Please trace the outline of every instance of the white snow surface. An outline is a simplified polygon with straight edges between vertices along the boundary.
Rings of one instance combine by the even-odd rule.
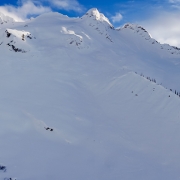
[[[180,156],[179,152],[180,146],[179,140],[180,134],[180,97],[173,92],[180,92],[180,52],[179,48],[161,44],[152,38],[144,28],[138,25],[128,24],[119,29],[114,29],[109,20],[96,9],[90,9],[87,14],[80,18],[70,18],[58,13],[48,13],[26,22],[8,24],[0,29],[0,93],[0,117],[1,121],[0,132],[0,180],[51,180],[121,180],[167,180],[171,179],[178,180],[180,176]]]
[[[2,13],[0,11],[0,27],[4,24],[12,23],[16,21],[12,18],[8,16],[6,16]]]

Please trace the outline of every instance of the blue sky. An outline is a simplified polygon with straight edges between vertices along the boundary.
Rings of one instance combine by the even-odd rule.
[[[10,6],[19,7],[28,2],[33,2],[37,7],[40,6],[47,7],[51,9],[53,11],[57,11],[61,13],[65,14],[69,16],[80,16],[84,14],[87,10],[94,7],[98,8],[98,10],[104,14],[112,21],[113,21],[113,17],[117,16],[116,20],[114,18],[114,22],[111,22],[116,26],[124,24],[122,23],[141,21],[152,16],[152,13],[155,14],[159,12],[160,11],[165,11],[169,12],[178,10],[179,9],[174,7],[179,5],[180,8],[180,0],[105,0],[101,1],[97,0],[1,0],[0,3],[1,6],[10,5]],[[27,17],[32,16],[34,16],[42,13],[41,10],[40,12],[29,14],[27,14]],[[122,18],[117,19],[119,18],[117,17],[121,14]]]
[[[104,1],[96,0],[0,0],[0,11],[6,15],[12,16],[19,21],[24,20],[32,16],[36,16],[50,11],[57,11],[68,16],[73,17],[81,16],[86,13],[88,9],[95,7],[109,19],[115,27],[119,27],[128,22],[133,23],[137,23],[144,26],[150,33],[153,37],[163,43],[168,43],[173,45],[180,46],[180,22],[179,24],[180,16],[180,0],[102,0]]]
[[[112,17],[119,13],[123,16],[122,20],[118,22],[118,18],[116,22],[114,22],[115,25],[122,24],[129,22],[135,22],[144,20],[154,15],[151,14],[155,14],[161,11],[165,11],[172,12],[170,11],[174,11],[178,10],[172,7],[176,4],[180,4],[180,3],[171,3],[174,1],[166,0],[113,0],[103,1],[103,3],[100,1],[90,1],[87,3],[89,1],[83,0],[82,1],[78,1],[84,3],[88,8],[93,7],[93,6],[98,8],[101,11],[109,18],[112,20],[111,17]]]

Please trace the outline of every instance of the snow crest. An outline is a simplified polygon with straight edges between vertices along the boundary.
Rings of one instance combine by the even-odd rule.
[[[108,18],[104,16],[105,15],[101,13],[97,10],[99,9],[93,8],[89,10],[83,17],[84,18],[88,18],[86,17],[91,18],[95,20],[107,23],[110,27],[114,27],[113,26],[110,22]]]
[[[8,23],[13,22],[14,22],[16,21],[12,18],[8,16],[6,16],[2,13],[0,11],[0,24]]]

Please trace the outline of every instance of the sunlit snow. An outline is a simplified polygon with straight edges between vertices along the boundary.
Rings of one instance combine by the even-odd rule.
[[[0,131],[0,180],[91,180],[160,180],[179,179],[180,156],[179,152],[180,146],[179,140],[180,132],[180,85],[179,81],[180,73],[180,49],[159,43],[150,37],[149,33],[141,26],[132,24],[127,24],[121,28],[115,29],[104,15],[100,14],[97,9],[91,9],[81,18],[70,18],[57,13],[48,13],[26,22],[0,24],[0,103],[0,118],[1,122]]]

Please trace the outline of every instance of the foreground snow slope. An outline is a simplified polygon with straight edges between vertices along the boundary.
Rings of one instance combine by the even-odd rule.
[[[178,138],[180,134],[180,114],[179,110],[180,104],[179,97],[162,85],[176,88],[180,88],[178,81],[179,73],[179,59],[178,50],[172,55],[169,50],[161,49],[158,44],[154,45],[133,31],[138,27],[128,29],[129,25],[119,30],[115,30],[107,19],[94,8],[81,18],[71,19],[57,13],[46,14],[28,22],[16,24],[11,27],[2,28],[0,32],[2,43],[0,47],[1,55],[0,63],[1,99],[0,116],[1,120],[0,133],[1,140],[0,147],[0,179],[8,178],[28,180],[70,179],[87,180],[106,180],[113,179],[140,180],[179,179],[180,156],[179,152],[180,144]],[[147,80],[146,77],[140,76],[140,73],[156,79],[157,83]]]

